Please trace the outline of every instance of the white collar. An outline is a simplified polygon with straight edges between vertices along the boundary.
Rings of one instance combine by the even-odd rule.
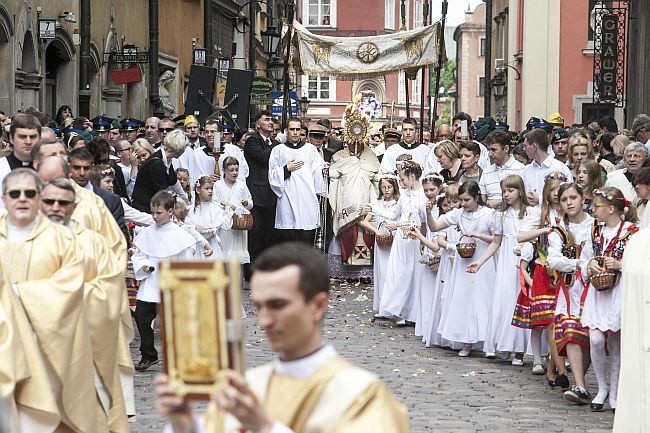
[[[91,182],[89,180],[84,187],[82,187],[92,192],[94,192],[94,188]]]
[[[278,357],[273,361],[273,365],[275,373],[301,379],[306,379],[310,377],[327,361],[337,355],[336,349],[331,344],[325,344],[325,345],[313,353],[297,360],[289,361],[283,361]]]

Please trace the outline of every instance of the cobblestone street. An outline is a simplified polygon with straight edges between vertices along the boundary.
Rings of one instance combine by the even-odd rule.
[[[610,432],[614,418],[611,412],[592,413],[587,406],[575,406],[565,402],[559,389],[553,390],[546,384],[545,376],[531,376],[531,358],[527,357],[525,367],[513,367],[510,362],[485,360],[481,351],[474,351],[471,358],[460,359],[455,351],[437,348],[426,348],[413,334],[413,327],[395,328],[387,321],[372,321],[372,286],[344,284],[335,286],[331,293],[331,309],[324,326],[326,337],[346,358],[378,375],[408,408],[412,432],[462,432],[485,431],[516,432]],[[137,420],[131,426],[133,433],[162,432],[164,423],[153,407],[153,376],[162,370],[162,362],[144,373],[136,373],[136,390]],[[249,336],[246,355],[249,366],[255,366],[270,360],[272,355],[265,338],[255,323],[252,306],[249,300],[250,291],[243,291],[248,316]],[[590,369],[587,379],[591,392],[595,392],[595,377]],[[139,361],[137,340],[131,345],[135,362]]]

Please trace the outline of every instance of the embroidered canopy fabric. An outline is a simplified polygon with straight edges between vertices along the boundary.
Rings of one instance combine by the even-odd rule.
[[[443,64],[446,60],[443,43],[440,39],[440,21],[422,28],[390,34],[367,37],[335,37],[312,34],[300,22],[294,21],[293,25],[295,33],[293,40],[293,63],[305,73],[320,74],[345,79],[365,78],[384,75],[402,70],[429,66],[438,67],[439,54],[442,49]]]

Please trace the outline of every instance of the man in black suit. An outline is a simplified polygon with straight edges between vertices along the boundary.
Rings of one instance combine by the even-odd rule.
[[[273,245],[277,238],[275,231],[276,196],[271,189],[268,176],[269,166],[269,159],[272,148],[278,144],[271,139],[274,125],[271,112],[262,109],[255,117],[256,132],[247,139],[244,148],[244,155],[249,166],[249,175],[246,182],[253,198],[253,206],[251,213],[254,219],[253,229],[248,233],[248,246],[251,263],[267,248]],[[247,278],[251,275],[247,266],[244,273]]]
[[[94,159],[92,154],[85,148],[78,148],[69,153],[68,157],[70,172],[70,177],[80,186],[93,192],[102,199],[111,213],[127,240],[129,236],[124,217],[124,209],[120,198],[118,195],[94,186],[89,181],[91,172],[94,165]]]
[[[180,130],[173,130],[166,135],[163,142],[163,146],[154,153],[139,170],[132,196],[132,206],[137,209],[143,212],[150,213],[150,200],[157,192],[172,187],[176,193],[183,196],[184,193],[177,182],[175,170],[172,164],[172,159],[180,157],[185,150],[187,141],[185,133]]]
[[[325,127],[327,131],[326,136],[326,141],[324,145],[324,152],[329,153],[332,155],[339,151],[339,150],[343,149],[343,141],[333,138],[331,134],[332,130],[330,119],[324,118],[317,120],[317,124]]]

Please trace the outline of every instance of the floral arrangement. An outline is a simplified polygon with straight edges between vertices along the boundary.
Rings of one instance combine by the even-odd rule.
[[[370,120],[380,118],[382,115],[382,105],[376,98],[374,92],[370,90],[365,90],[360,93],[355,95],[352,100],[352,102],[347,105],[341,123],[344,127],[347,118],[357,113],[363,117],[370,123]]]

